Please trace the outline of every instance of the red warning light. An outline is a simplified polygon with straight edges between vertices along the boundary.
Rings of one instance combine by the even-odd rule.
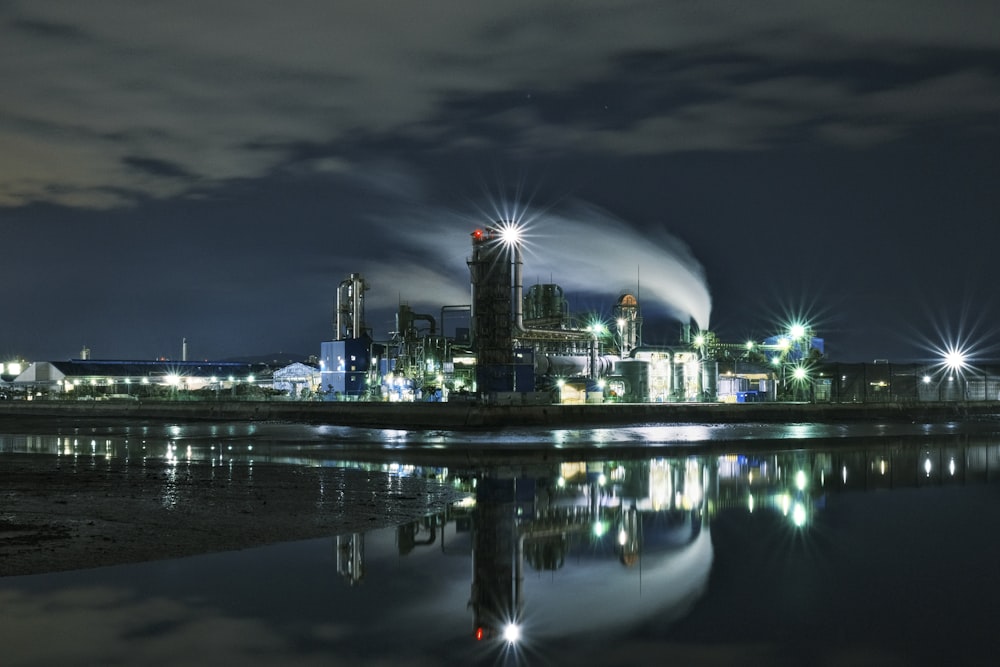
[[[475,240],[481,240],[483,236],[483,231],[480,229],[476,229],[473,233],[472,235]]]
[[[477,641],[481,641],[484,637],[484,629],[481,627],[477,627],[474,634],[475,638]]]

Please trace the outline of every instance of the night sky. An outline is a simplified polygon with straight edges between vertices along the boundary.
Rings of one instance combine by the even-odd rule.
[[[0,2],[0,225],[3,250],[1,355],[48,361],[75,358],[86,345],[95,359],[179,358],[186,337],[190,358],[220,359],[269,353],[318,354],[321,341],[332,338],[336,286],[353,271],[368,279],[368,323],[377,339],[387,340],[399,302],[436,317],[443,305],[469,304],[469,233],[493,220],[515,216],[527,226],[526,284],[556,282],[566,290],[573,311],[608,318],[619,294],[639,289],[646,343],[674,343],[680,317],[734,342],[774,335],[792,318],[808,318],[833,360],[931,360],[947,344],[971,345],[980,359],[1000,357],[995,341],[1000,208],[1000,9],[995,0],[850,2],[466,2],[176,1],[151,5],[124,0]]]

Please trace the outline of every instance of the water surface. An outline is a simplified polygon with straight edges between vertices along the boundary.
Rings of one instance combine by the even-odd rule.
[[[0,633],[4,665],[183,664],[535,664],[628,665],[653,663],[783,665],[994,664],[992,649],[1000,587],[997,530],[1000,520],[1000,437],[985,426],[849,426],[678,427],[487,434],[428,433],[266,425],[143,427],[89,427],[76,432],[0,435],[0,451],[76,457],[85,462],[120,456],[186,457],[195,464],[265,460],[297,465],[377,466],[397,474],[429,476],[466,491],[466,500],[438,514],[394,528],[174,560],[0,580]],[[509,453],[462,462],[462,450],[497,451],[509,444]],[[374,453],[368,460],[340,456],[360,450]],[[504,637],[509,625],[517,626],[519,637]]]

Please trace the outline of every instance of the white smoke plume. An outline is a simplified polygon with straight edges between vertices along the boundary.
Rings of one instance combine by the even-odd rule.
[[[579,204],[566,214],[544,214],[531,221],[525,253],[525,276],[535,272],[552,273],[566,292],[599,292],[604,285],[613,290],[622,285],[638,286],[639,297],[648,305],[653,301],[681,321],[692,319],[699,328],[708,329],[711,311],[711,298],[703,268],[683,241],[667,232],[663,224],[638,230],[603,210],[584,204]]]
[[[523,229],[525,289],[533,283],[531,276],[544,276],[562,287],[566,294],[607,295],[608,309],[622,292],[638,293],[641,307],[654,306],[683,322],[691,320],[700,328],[708,329],[711,310],[711,299],[703,268],[683,241],[667,232],[663,225],[639,229],[590,204],[578,203],[563,211],[521,214],[519,219]],[[471,232],[497,223],[477,209],[462,213],[426,207],[414,207],[399,215],[383,215],[374,221],[384,240],[385,254],[362,262],[362,270],[372,286],[366,302],[373,308],[394,308],[400,302],[431,309],[470,302],[469,273],[466,262],[471,253]]]

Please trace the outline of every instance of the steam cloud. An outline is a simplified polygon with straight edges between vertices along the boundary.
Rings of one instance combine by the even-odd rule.
[[[638,277],[640,306],[658,305],[681,321],[693,320],[698,327],[708,329],[711,310],[711,299],[703,268],[685,243],[659,226],[640,230],[591,205],[580,202],[565,212],[536,214],[525,224],[524,271],[526,288],[531,284],[530,275],[548,275],[571,297],[575,294],[599,294],[606,289],[609,306],[624,290],[634,294]],[[363,262],[363,270],[373,286],[366,299],[370,308],[395,308],[400,301],[432,308],[470,302],[469,273],[466,261],[472,252],[469,237],[473,230],[492,224],[492,219],[427,208],[407,211],[405,216],[387,215],[374,221],[389,240],[384,256]]]
[[[603,284],[615,289],[622,284],[635,285],[638,273],[640,297],[648,303],[650,297],[683,322],[692,318],[701,329],[708,329],[711,310],[711,299],[703,268],[685,243],[670,234],[661,226],[639,230],[604,211],[581,203],[568,215],[541,216],[532,226],[538,229],[539,243],[529,244],[525,259],[525,275],[537,270],[553,273],[566,292],[581,291],[593,292]]]

